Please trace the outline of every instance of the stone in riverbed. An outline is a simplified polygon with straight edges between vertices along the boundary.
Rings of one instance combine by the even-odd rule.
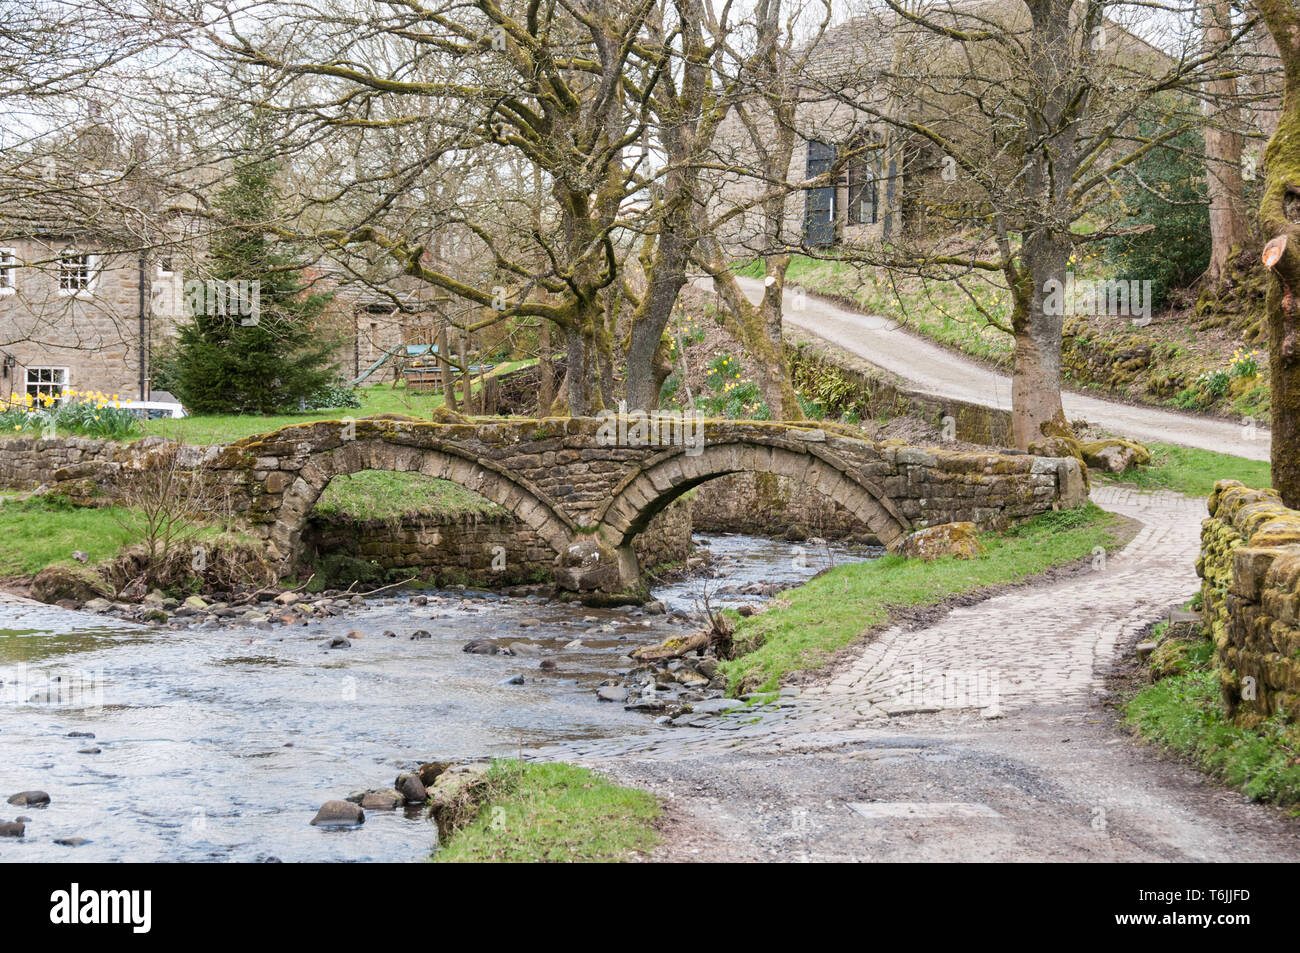
[[[626,702],[629,693],[627,688],[622,686],[611,686],[600,686],[597,691],[597,696],[599,701],[621,703]]]
[[[431,639],[432,637],[431,633],[426,630],[418,629],[409,634],[409,640],[424,640]]]
[[[33,580],[30,590],[33,599],[49,604],[54,604],[63,599],[71,599],[81,604],[96,598],[105,598],[113,595],[112,588],[96,573],[88,568],[63,566],[48,566],[40,571]]]
[[[77,836],[74,837],[60,838],[53,840],[56,845],[72,847],[78,847],[90,843],[88,839]]]
[[[354,827],[364,823],[365,815],[361,806],[344,800],[331,800],[322,805],[311,822],[312,826],[335,827]]]
[[[335,636],[328,642],[328,648],[332,649],[347,648],[351,647],[351,642],[346,638],[342,636]]]
[[[360,802],[360,806],[365,809],[372,810],[394,810],[404,802],[404,798],[398,791],[390,789],[366,791]]]
[[[694,714],[719,714],[742,706],[742,703],[734,699],[710,699],[705,701],[692,704],[691,708]]]
[[[433,784],[440,775],[448,770],[451,765],[449,762],[429,762],[420,765],[417,773],[422,783],[427,787]]]
[[[50,797],[47,792],[36,790],[31,790],[18,793],[8,798],[8,803],[13,805],[37,808],[43,808],[49,805]]]
[[[12,822],[0,822],[0,837],[24,837],[25,825],[22,821],[14,821]]]
[[[487,640],[475,639],[466,644],[461,651],[471,654],[488,655],[494,655],[498,653],[498,648],[496,644]]]
[[[404,772],[397,777],[394,787],[396,791],[402,795],[407,803],[423,803],[428,797],[426,786],[418,774]]]
[[[77,750],[77,754],[96,755],[102,753],[102,749],[97,746],[93,746]]]
[[[516,674],[516,675],[503,679],[496,684],[504,686],[517,685],[521,685],[525,684],[525,677],[521,674]]]

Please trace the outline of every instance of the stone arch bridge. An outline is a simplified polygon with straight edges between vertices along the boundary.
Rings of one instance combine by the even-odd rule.
[[[897,549],[908,533],[923,526],[968,520],[988,529],[1047,510],[1078,505],[1087,497],[1077,460],[1012,454],[958,452],[874,443],[835,427],[763,422],[701,421],[686,443],[679,432],[650,433],[611,424],[611,418],[560,418],[442,423],[380,417],[293,425],[223,447],[211,461],[210,479],[224,487],[287,569],[301,556],[303,528],[321,492],[334,477],[364,470],[415,471],[462,485],[497,503],[537,533],[557,554],[556,582],[570,590],[611,597],[635,597],[644,593],[632,541],[654,516],[688,490],[714,477],[745,471],[778,474],[819,490],[866,523],[886,547]]]

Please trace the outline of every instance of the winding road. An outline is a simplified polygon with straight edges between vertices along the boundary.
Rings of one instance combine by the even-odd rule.
[[[805,294],[798,303],[793,292],[787,290],[783,320],[787,326],[812,333],[901,378],[918,392],[968,401],[1002,409],[1011,408],[1011,377],[934,343],[887,318],[861,314]],[[1127,403],[1069,391],[1062,396],[1065,410],[1070,420],[1082,419],[1137,440],[1167,442],[1259,460],[1269,460],[1270,442],[1267,428],[1243,426],[1242,422],[1174,412],[1150,406]],[[739,278],[740,286],[754,302],[760,299],[763,285],[759,279]]]

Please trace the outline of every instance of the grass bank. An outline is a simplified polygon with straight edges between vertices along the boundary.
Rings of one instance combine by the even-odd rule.
[[[1072,563],[1094,554],[1097,547],[1112,551],[1126,542],[1126,523],[1119,517],[1090,504],[1076,509],[1046,513],[1002,533],[984,536],[985,554],[969,561],[946,557],[930,563],[889,555],[873,561],[838,567],[783,595],[778,603],[762,614],[739,620],[734,637],[738,656],[720,665],[732,693],[775,689],[788,674],[822,668],[838,651],[872,628],[885,624],[896,610],[936,605],[950,596],[1021,581],[1052,567]]]
[[[410,516],[499,516],[505,513],[503,508],[478,494],[455,483],[418,473],[369,470],[333,478],[316,502],[315,511],[324,515],[360,521],[375,520],[395,520]]]
[[[131,531],[120,522],[126,513],[119,507],[80,507],[59,498],[42,497],[18,501],[6,500],[0,507],[0,536],[5,542],[0,549],[0,576],[31,576],[50,564],[74,565],[73,551],[87,553],[87,563],[93,565],[108,561],[134,541]]]
[[[1145,490],[1168,490],[1191,496],[1207,497],[1218,479],[1236,479],[1251,487],[1267,487],[1271,485],[1270,463],[1198,449],[1159,443],[1149,444],[1151,459],[1150,465],[1134,468],[1121,475],[1102,473],[1100,477],[1108,482],[1134,484]]]
[[[300,413],[269,415],[198,415],[177,419],[159,419],[146,422],[144,435],[156,435],[197,445],[224,444],[256,434],[272,431],[281,427],[321,420],[333,420],[345,416],[359,417],[388,413],[426,416],[443,403],[443,395],[410,391],[403,386],[380,384],[357,389],[356,393],[361,403],[361,408],[327,409]]]
[[[617,862],[651,850],[660,840],[655,824],[660,815],[659,805],[650,793],[617,785],[586,769],[562,763],[530,763],[497,761],[488,773],[486,796],[474,821],[457,832],[432,858],[436,862]]]
[[[1229,721],[1222,710],[1218,678],[1213,668],[1213,645],[1198,628],[1190,638],[1172,638],[1163,622],[1152,632],[1159,645],[1151,657],[1149,669],[1162,679],[1136,693],[1124,707],[1125,722],[1139,737],[1187,760],[1252,799],[1291,807],[1294,814],[1300,810],[1300,729],[1274,717],[1253,730],[1241,728]]]

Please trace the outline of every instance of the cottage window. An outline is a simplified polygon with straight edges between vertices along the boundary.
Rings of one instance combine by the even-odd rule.
[[[96,267],[95,256],[86,253],[69,252],[60,256],[58,278],[60,292],[74,294],[93,289],[96,276]]]
[[[0,295],[12,294],[16,288],[16,282],[17,262],[15,250],[11,248],[0,248]]]
[[[848,222],[852,225],[873,224],[877,222],[878,179],[877,168],[878,150],[873,149],[868,151],[860,152],[853,156],[848,164]]]
[[[68,367],[28,367],[26,371],[26,380],[25,393],[38,402],[43,395],[54,399],[62,394],[68,386],[69,374]]]

